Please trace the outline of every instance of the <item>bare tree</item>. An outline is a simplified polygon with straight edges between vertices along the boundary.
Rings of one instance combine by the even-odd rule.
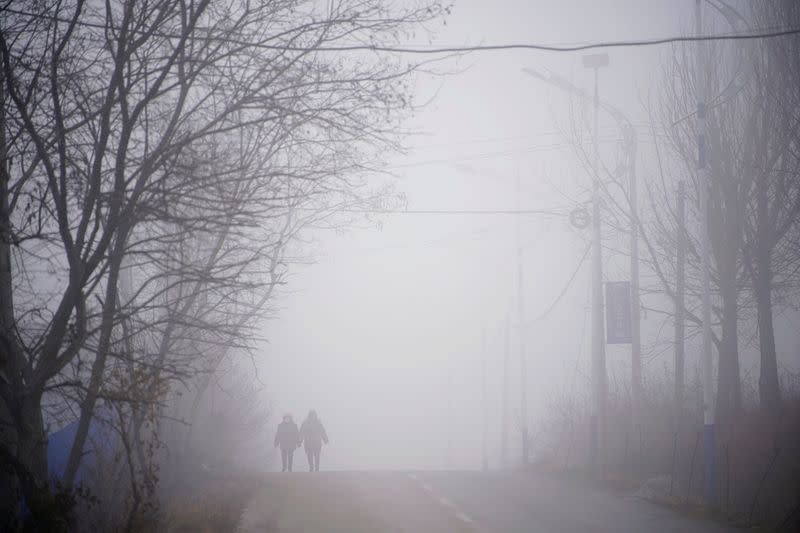
[[[741,409],[740,379],[738,358],[739,322],[747,317],[747,310],[754,307],[757,320],[761,358],[759,386],[762,405],[771,411],[780,405],[780,395],[772,319],[774,286],[786,283],[799,254],[787,246],[786,236],[798,222],[797,140],[798,136],[796,65],[797,40],[793,37],[732,45],[716,44],[709,48],[708,68],[705,83],[709,90],[709,110],[708,131],[711,177],[709,227],[715,271],[713,276],[720,300],[721,338],[719,344],[717,410],[724,419]],[[670,79],[679,81],[668,86],[662,114],[674,154],[685,163],[685,172],[693,177],[695,157],[691,99],[697,81],[691,57],[684,56],[673,63]],[[796,7],[788,3],[751,3],[743,18],[755,28],[798,17]],[[690,253],[690,261],[697,257]]]
[[[760,356],[759,396],[761,405],[770,412],[779,412],[781,397],[773,323],[774,291],[787,292],[800,258],[800,253],[787,238],[800,224],[800,153],[797,148],[800,135],[800,92],[797,85],[800,80],[800,41],[795,36],[784,39],[750,44],[744,51],[752,67],[747,84],[741,88],[741,97],[747,101],[749,113],[743,120],[743,138],[740,156],[749,167],[751,181],[744,228],[743,249],[757,309]],[[800,23],[800,6],[791,2],[754,2],[749,6],[753,27],[767,27],[771,25]]]
[[[763,405],[770,410],[778,407],[780,396],[772,317],[774,311],[773,292],[778,287],[782,296],[796,280],[798,254],[792,241],[799,218],[797,166],[797,38],[791,37],[734,44],[717,43],[709,47],[704,83],[709,89],[710,104],[708,131],[711,172],[709,223],[713,258],[712,277],[717,303],[712,310],[718,321],[712,334],[719,356],[717,411],[725,418],[741,409],[739,358],[740,324],[755,315],[761,355],[759,388]],[[698,82],[694,56],[684,47],[676,47],[672,62],[667,66],[657,121],[662,124],[652,131],[659,169],[656,179],[643,181],[649,207],[638,220],[631,220],[631,200],[625,172],[631,165],[629,148],[632,128],[622,116],[622,159],[614,165],[601,164],[607,217],[604,222],[622,235],[632,223],[643,227],[641,238],[645,246],[645,276],[653,282],[643,290],[656,297],[655,309],[669,319],[673,311],[663,306],[663,294],[674,301],[676,294],[674,265],[678,234],[676,195],[678,181],[687,178],[692,181],[690,202],[697,206],[697,138],[694,126],[695,86]],[[744,21],[751,28],[770,27],[797,18],[797,7],[791,2],[754,2],[743,15],[721,4],[716,6],[726,15],[727,23]],[[686,316],[696,333],[700,321],[697,309],[699,298],[698,211],[683,238],[688,242],[689,302]],[[586,149],[583,117],[588,99],[584,98],[578,112],[573,111],[571,135],[576,154],[586,169],[593,172],[592,156]],[[601,102],[602,109],[612,115],[619,113]],[[555,79],[556,85],[564,86],[566,82]]]
[[[2,241],[0,253],[3,361],[0,385],[0,452],[15,468],[8,480],[32,496],[46,481],[45,397],[57,393],[80,409],[80,424],[67,471],[66,485],[73,483],[96,404],[106,399],[111,371],[135,377],[137,365],[155,369],[143,374],[150,392],[196,368],[192,346],[228,342],[243,331],[239,317],[256,308],[271,284],[258,269],[286,242],[280,238],[259,246],[259,236],[279,235],[290,205],[323,216],[363,195],[366,172],[380,162],[381,150],[395,148],[399,122],[410,105],[408,77],[421,66],[374,54],[334,52],[340,44],[395,42],[447,11],[440,5],[389,6],[378,0],[345,0],[324,5],[297,0],[257,3],[235,0],[158,1],[143,3],[122,0],[99,5],[78,0],[58,3],[16,2],[5,6],[0,31],[3,89]],[[130,296],[120,293],[121,277],[131,269],[137,292]],[[205,337],[193,335],[211,321],[217,325]],[[246,151],[230,150],[248,142]],[[212,316],[228,317],[220,324]]]

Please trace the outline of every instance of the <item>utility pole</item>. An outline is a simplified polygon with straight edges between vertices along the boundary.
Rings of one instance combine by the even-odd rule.
[[[527,389],[527,371],[525,342],[524,313],[524,297],[523,252],[521,233],[521,222],[517,216],[516,232],[517,252],[518,323],[520,370],[520,407],[522,446],[522,464],[527,465],[529,456],[528,443]],[[517,170],[516,182],[517,198],[517,207],[520,208],[521,186],[519,170]]]
[[[591,459],[598,473],[602,471],[605,435],[605,420],[607,385],[605,349],[603,306],[602,265],[600,196],[599,114],[599,101],[598,74],[599,68],[608,65],[608,56],[604,54],[596,54],[583,57],[583,66],[594,69],[594,166],[592,205],[593,241],[592,272],[592,377],[594,408],[591,441]]]
[[[453,418],[453,403],[452,399],[453,393],[453,386],[452,379],[453,369],[448,359],[448,365],[452,368],[448,368],[447,379],[447,390],[446,394],[447,400],[445,422],[442,426],[445,428],[446,436],[445,458],[444,459],[445,469],[450,470],[453,465],[452,459],[453,451],[453,442],[452,440],[453,426],[452,422]]]
[[[606,54],[596,54],[583,57],[583,65],[594,70],[595,83],[594,92],[594,176],[592,221],[593,225],[593,242],[592,355],[592,380],[594,409],[592,421],[590,454],[594,463],[597,455],[597,438],[602,429],[602,421],[607,391],[607,380],[605,368],[605,342],[603,338],[603,301],[599,201],[599,183],[598,110],[599,106],[598,73],[599,68],[608,66],[610,60]],[[636,133],[630,122],[623,113],[607,104],[602,107],[617,120],[628,146],[629,166],[631,222],[630,229],[631,264],[631,304],[632,412],[632,422],[641,423],[636,411],[640,409],[642,399],[640,311],[639,277],[638,206],[636,167]],[[540,73],[532,69],[522,69],[528,74],[558,88],[588,99],[593,98],[570,82],[550,72]]]
[[[677,430],[683,406],[684,391],[685,329],[685,255],[686,251],[685,234],[685,183],[682,179],[678,184],[677,203],[677,227],[676,282],[674,340],[675,346],[675,388],[674,393],[676,430]]]
[[[484,471],[488,470],[488,415],[487,392],[486,362],[487,354],[487,348],[486,329],[485,322],[482,328],[481,361],[481,379],[482,401],[482,468]]]
[[[631,218],[630,225],[630,246],[631,254],[630,271],[631,339],[631,414],[635,428],[641,424],[642,387],[641,352],[640,313],[639,280],[638,202],[637,193],[636,160],[636,148],[635,137],[631,137],[629,149],[629,170],[630,180],[629,189]]]
[[[702,280],[702,311],[703,355],[702,360],[703,382],[704,439],[705,489],[706,502],[710,503],[714,501],[715,468],[714,459],[715,437],[713,395],[711,320],[710,277],[710,258],[708,224],[708,197],[709,177],[707,161],[706,118],[707,107],[706,102],[704,43],[698,40],[696,49],[697,97],[697,123],[699,204],[701,224],[700,238],[701,242]],[[696,0],[696,37],[702,37],[702,0]]]
[[[502,408],[501,421],[502,419],[501,438],[501,463],[504,468],[508,466],[508,417],[509,387],[510,353],[510,327],[509,325],[510,319],[507,314],[504,329],[504,346]]]

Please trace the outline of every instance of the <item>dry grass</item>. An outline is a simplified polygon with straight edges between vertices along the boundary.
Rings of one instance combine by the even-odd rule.
[[[228,533],[236,531],[247,503],[260,486],[260,480],[242,473],[241,475],[209,480],[204,486],[192,494],[180,496],[166,503],[157,529],[170,533],[196,532],[201,533]]]
[[[640,425],[634,426],[631,422],[629,398],[618,391],[610,395],[604,472],[601,481],[607,486],[628,490],[654,478],[662,477],[665,481],[661,500],[686,510],[699,509],[703,512],[721,515],[741,525],[759,525],[782,531],[800,531],[800,390],[796,387],[786,393],[783,411],[778,415],[766,414],[753,405],[734,420],[716,426],[716,456],[715,499],[710,502],[703,501],[704,476],[702,431],[703,423],[699,408],[685,410],[677,417],[671,399],[671,383],[652,384],[648,387]],[[536,443],[540,469],[581,474],[588,472],[590,420],[586,402],[565,395],[552,400],[549,418],[543,421],[537,434],[545,436]],[[688,405],[697,405],[697,389],[687,390]]]

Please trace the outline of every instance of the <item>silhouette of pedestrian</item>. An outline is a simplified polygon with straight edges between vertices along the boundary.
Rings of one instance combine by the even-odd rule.
[[[282,467],[283,472],[287,471],[292,472],[294,450],[300,446],[300,437],[297,425],[293,420],[291,414],[285,414],[283,420],[278,426],[275,437],[274,444],[275,448],[280,446],[281,451]]]
[[[300,431],[300,435],[303,442],[308,461],[309,471],[319,471],[320,454],[323,443],[328,445],[328,437],[325,429],[318,417],[315,410],[311,410],[308,415],[307,419],[303,422]]]

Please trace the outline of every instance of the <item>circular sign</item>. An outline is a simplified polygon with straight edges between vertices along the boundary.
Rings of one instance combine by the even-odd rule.
[[[582,229],[588,227],[590,220],[588,211],[585,208],[581,207],[572,210],[569,216],[570,222],[575,228]]]

